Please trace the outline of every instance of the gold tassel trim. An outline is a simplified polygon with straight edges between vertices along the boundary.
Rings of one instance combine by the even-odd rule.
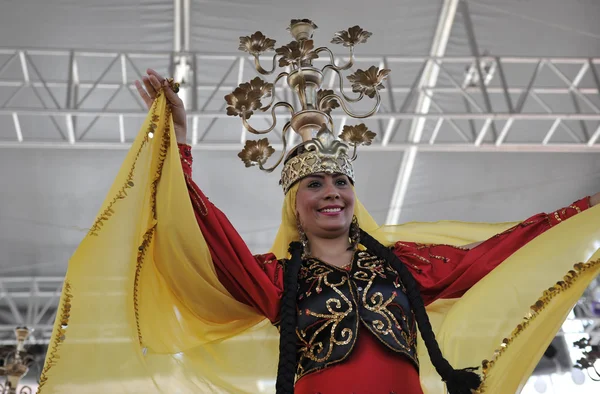
[[[41,393],[43,387],[48,380],[48,372],[57,362],[60,358],[58,354],[59,348],[66,338],[66,331],[68,326],[70,315],[72,295],[71,290],[71,284],[65,279],[63,294],[64,297],[57,322],[56,332],[54,338],[49,347],[47,359],[40,376],[39,384],[37,394]]]
[[[134,313],[135,317],[139,344],[143,347],[142,335],[139,320],[139,284],[141,272],[143,267],[147,250],[151,243],[156,229],[156,224],[145,232],[142,242],[138,249],[133,292]],[[170,125],[167,123],[161,142],[159,151],[157,168],[151,186],[150,204],[154,220],[157,220],[156,203],[156,197],[159,182],[161,178],[165,160],[167,156],[170,142]],[[171,114],[170,107],[167,105],[166,116],[167,121]]]
[[[139,303],[138,299],[139,287],[139,281],[147,249],[151,242],[156,228],[156,226],[153,226],[144,234],[142,244],[138,249],[137,258],[136,269],[134,279],[133,297],[134,305],[134,311],[139,344],[142,346],[142,337],[141,330],[139,322]]]
[[[158,162],[157,168],[154,179],[151,185],[151,208],[153,213],[153,217],[156,221],[157,218],[156,211],[156,196],[157,192],[158,184],[161,178],[165,160],[167,156],[168,151],[170,142],[170,125],[168,120],[171,115],[171,111],[170,106],[167,106],[165,114],[166,123],[165,128],[161,142],[161,145],[159,149]]]
[[[127,197],[126,189],[134,187],[133,177],[136,165],[143,149],[150,140],[150,133],[154,134],[157,128],[160,117],[156,115],[157,107],[155,100],[151,109],[152,117],[143,141],[135,156],[133,163],[124,184],[119,190],[116,195],[103,212],[99,214],[95,222],[89,230],[88,235],[97,236],[103,225],[114,213],[113,207],[118,201]],[[72,294],[70,282],[64,281],[64,301],[62,305],[56,334],[52,343],[50,344],[46,362],[41,374],[37,394],[41,394],[41,390],[48,380],[48,372],[59,360],[58,352],[61,343],[65,341],[70,314]],[[139,325],[138,288],[140,275],[147,249],[151,242],[156,226],[152,226],[144,235],[142,243],[138,249],[137,261],[134,282],[134,311],[136,320],[139,343],[142,344],[141,330]],[[167,123],[160,147],[158,167],[151,188],[151,206],[154,220],[156,218],[156,196],[157,188],[167,154],[170,141],[170,125]],[[170,115],[170,107],[167,106],[166,116],[167,122]],[[163,93],[159,92],[157,98]]]
[[[544,291],[542,296],[530,307],[530,311],[508,337],[503,339],[500,347],[495,350],[492,360],[483,360],[482,365],[482,382],[480,386],[474,393],[478,394],[482,394],[486,393],[485,382],[498,359],[503,355],[508,347],[520,334],[524,332],[533,320],[542,313],[542,312],[550,303],[554,298],[571,287],[583,273],[600,265],[600,259],[584,263],[579,263],[574,265],[574,269],[569,271],[562,280],[557,282],[555,285]]]
[[[127,198],[127,189],[134,187],[133,177],[136,165],[143,149],[150,139],[150,134],[153,134],[158,126],[159,117],[156,113],[157,109],[157,101],[159,100],[155,100],[151,109],[152,115],[151,122],[147,128],[145,137],[137,152],[130,170],[124,183],[115,196],[104,211],[100,213],[88,232],[88,235],[97,236],[103,225],[114,213],[114,205],[120,200]],[[156,97],[157,99],[161,96],[162,92],[159,92]]]

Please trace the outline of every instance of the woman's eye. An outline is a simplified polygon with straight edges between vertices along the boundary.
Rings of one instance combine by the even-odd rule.
[[[321,186],[320,185],[320,183],[315,181],[314,182],[310,182],[308,185],[309,188],[313,188]]]
[[[340,179],[336,181],[337,185],[347,185],[347,181],[343,179]]]

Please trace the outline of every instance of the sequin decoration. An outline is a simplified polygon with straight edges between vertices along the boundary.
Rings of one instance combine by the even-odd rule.
[[[146,131],[146,135],[136,154],[132,165],[123,185],[121,187],[103,212],[99,214],[96,220],[88,232],[88,235],[97,236],[104,224],[114,213],[115,204],[120,200],[127,198],[127,190],[135,186],[133,180],[136,165],[143,149],[150,139],[150,134],[153,135],[160,117],[156,115],[157,109],[157,104],[158,100],[154,100],[154,102],[150,110],[152,114],[151,121]],[[157,99],[161,96],[162,91],[156,95]],[[167,105],[167,111],[169,108]]]
[[[136,269],[134,279],[133,297],[135,318],[139,344],[143,346],[142,334],[139,323],[139,302],[138,298],[139,290],[139,280],[145,259],[146,253],[155,233],[156,228],[156,224],[147,230],[143,237],[142,244],[139,246],[136,263]],[[170,130],[168,124],[163,134],[159,151],[157,168],[151,185],[150,202],[152,212],[154,220],[157,220],[156,207],[156,200],[157,188],[160,181],[165,160],[167,156],[168,150],[170,143]],[[166,116],[167,120],[170,116],[170,107],[167,105]]]
[[[41,394],[44,386],[48,380],[48,371],[57,363],[60,358],[58,354],[60,345],[65,341],[69,322],[72,297],[71,286],[68,280],[65,280],[63,291],[63,298],[58,315],[60,317],[57,321],[55,329],[56,331],[53,336],[53,339],[49,346],[47,358],[43,369],[40,376],[39,384],[37,394]]]
[[[558,295],[567,290],[577,281],[581,274],[600,265],[600,259],[588,262],[575,264],[573,269],[564,276],[563,280],[559,281],[553,286],[543,292],[542,296],[531,306],[529,311],[522,321],[512,332],[508,337],[503,339],[499,346],[495,351],[493,357],[489,360],[482,360],[482,384],[474,393],[481,394],[492,394],[487,391],[485,386],[487,378],[493,370],[493,368],[498,359],[503,355],[510,346],[529,326],[544,310],[552,301]]]
[[[397,353],[405,356],[418,367],[418,359],[416,353],[416,324],[404,287],[397,272],[385,261],[364,251],[357,251],[349,270],[342,267],[334,266],[315,258],[305,260],[300,269],[297,308],[298,326],[296,331],[298,339],[298,378],[315,371],[321,370],[346,359],[352,352],[356,342],[360,324],[370,331],[384,346]]]

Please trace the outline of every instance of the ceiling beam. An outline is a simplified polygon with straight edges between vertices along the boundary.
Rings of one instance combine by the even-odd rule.
[[[429,113],[409,112],[387,112],[373,114],[369,119],[388,119],[392,117],[399,119],[416,119],[423,118],[436,120],[440,118],[461,120],[506,120],[512,118],[516,120],[553,120],[557,118],[568,120],[580,120],[595,121],[600,120],[600,113],[591,113],[545,112],[519,113],[515,114],[499,112],[495,113],[442,112]],[[30,116],[60,116],[73,115],[86,117],[101,116],[116,118],[120,115],[131,117],[145,118],[148,112],[132,109],[114,110],[109,108],[72,110],[62,109],[17,107],[0,108],[0,115],[12,116],[13,113]],[[188,116],[195,116],[206,119],[219,118],[232,118],[223,111],[206,110],[194,111],[187,111]],[[252,118],[261,119],[272,119],[271,113],[253,113]],[[346,115],[339,113],[330,115],[334,120],[346,117]]]
[[[489,152],[554,153],[575,153],[600,152],[600,144],[580,143],[540,143],[507,143],[500,145],[491,144],[481,145],[475,145],[471,143],[437,143],[433,144],[423,143],[418,145],[407,143],[396,143],[385,145],[375,144],[361,149],[365,152],[406,152],[417,147],[419,152],[461,152],[466,153]],[[62,150],[66,149],[95,150],[127,150],[131,149],[131,143],[107,142],[79,142],[73,145],[65,141],[61,142],[18,142],[0,141],[0,149],[49,149]],[[208,151],[239,152],[243,146],[238,141],[222,142],[200,142],[192,147],[194,151]],[[280,150],[284,147],[280,144],[272,144],[273,149]],[[595,133],[595,138],[600,140],[600,126]]]
[[[490,98],[487,89],[487,84],[489,82],[483,72],[481,65],[481,57],[475,34],[475,32],[468,6],[468,2],[465,0],[461,0],[460,3],[461,10],[471,52],[475,59],[475,69],[477,73],[479,84],[486,108],[487,112],[493,112]],[[487,123],[487,127],[491,126],[493,133],[495,139],[498,134],[496,128],[495,123],[492,121]],[[512,122],[508,121],[505,129],[507,134]]]
[[[197,109],[197,82],[193,71],[196,67],[196,56],[190,54],[191,46],[191,0],[174,0],[174,46],[173,53],[169,55],[169,76],[173,78],[177,82],[181,84],[180,89],[178,94],[184,104],[185,108],[193,110]]]
[[[191,0],[183,0],[182,18],[183,20],[183,50],[187,52],[191,51]]]
[[[399,222],[402,207],[406,194],[418,152],[417,146],[412,146],[405,151],[401,165],[399,169],[386,220],[386,224],[395,224]],[[435,33],[430,52],[430,56],[435,57],[443,57],[445,54],[452,27],[454,22],[458,6],[459,0],[444,0]],[[415,112],[424,114],[429,113],[432,101],[432,97],[422,90],[425,87],[431,87],[436,86],[440,70],[436,62],[429,60],[427,64],[417,88],[419,91]],[[412,120],[408,139],[410,143],[419,144],[421,140],[426,121],[425,117],[420,117]]]
[[[12,148],[17,143],[23,143],[22,147],[48,147],[64,149],[63,140],[75,145],[82,143],[84,149],[121,149],[129,147],[127,125],[139,123],[148,114],[130,81],[141,77],[143,66],[138,67],[135,62],[161,55],[139,52],[110,52],[106,51],[84,52],[73,50],[24,50],[0,48],[0,54],[8,55],[9,60],[0,66],[0,96],[5,96],[0,105],[0,127],[4,146]],[[518,110],[503,112],[486,111],[483,107],[473,114],[467,111],[449,112],[436,100],[440,94],[456,96],[474,102],[472,95],[479,93],[480,87],[463,86],[446,66],[452,64],[452,69],[473,68],[478,59],[472,56],[381,56],[360,57],[360,61],[382,61],[391,67],[396,64],[419,65],[420,72],[409,86],[392,86],[390,92],[406,95],[404,103],[388,112],[375,113],[371,118],[379,123],[388,122],[382,137],[375,140],[374,145],[393,145],[392,150],[398,150],[400,145],[393,141],[394,131],[403,120],[410,120],[413,125],[410,141],[401,141],[407,149],[416,145],[419,152],[424,144],[458,143],[463,151],[474,151],[468,144],[482,145],[488,128],[494,121],[505,121],[508,126],[514,121],[548,121],[531,123],[531,128],[545,133],[545,139],[534,133],[518,144],[552,144],[557,138],[562,145],[564,138],[555,136],[564,129],[577,145],[585,141],[568,126],[573,122],[592,121],[600,123],[600,111],[591,99],[600,92],[596,68],[600,62],[600,58],[587,59],[571,57],[492,57],[483,55],[480,61],[497,62],[500,76],[502,65],[552,64],[551,70],[560,70],[566,65],[575,65],[581,68],[573,82],[559,71],[558,76],[566,83],[548,87],[532,77],[528,83],[509,85],[505,79],[502,86],[485,87],[492,96],[520,94],[518,109],[528,96],[540,102],[546,113],[529,113]],[[233,90],[232,81],[226,82],[230,70],[238,69],[238,80],[244,80],[243,64],[247,57],[240,55],[219,55],[187,52],[175,53],[171,52],[163,57],[166,65],[171,64],[173,75],[190,83],[182,84],[180,95],[186,104],[193,142],[205,147],[207,133],[218,120],[229,118],[224,110],[226,102],[219,98],[222,92]],[[30,79],[28,74],[4,75],[7,62],[17,63],[21,52],[27,52],[27,56],[22,56],[23,66],[33,62],[32,56],[56,57],[65,60],[64,77]],[[121,77],[118,81],[103,81],[104,73],[80,81],[76,63],[82,58],[120,61]],[[42,107],[34,100],[15,107],[12,103],[18,94],[26,91],[34,93],[48,89],[71,92],[60,106]],[[220,82],[196,83],[197,61],[220,61],[223,77]],[[571,100],[573,94],[589,105],[592,111],[553,110],[541,102],[547,98],[554,101]],[[422,86],[426,67],[431,78],[432,67],[436,68],[451,81],[453,86]],[[79,93],[82,88],[86,91],[101,89],[110,90],[86,109],[77,106],[82,100]],[[468,136],[459,126],[458,120],[485,123],[478,135]],[[32,117],[40,117],[51,122],[42,134],[32,133],[31,126],[26,120]],[[124,109],[109,108],[114,98],[125,90],[131,97],[131,106],[124,105]],[[585,137],[590,147],[600,141],[600,127],[594,126]],[[429,141],[422,141],[423,126],[428,119],[435,127]],[[425,110],[429,101],[431,109],[426,112],[416,111],[410,104],[421,95],[420,110]],[[106,141],[89,144],[88,131],[96,137],[106,136]],[[504,146],[508,133],[506,126],[495,144]],[[596,83],[577,84],[587,74],[592,74]],[[336,113],[331,115],[338,124],[343,125],[346,114]],[[266,113],[256,113],[253,117],[259,122],[271,117]],[[239,133],[232,142],[228,134],[223,142],[240,144],[241,139]],[[185,58],[186,67],[179,67],[181,58]],[[407,157],[414,161],[417,155],[413,153]],[[410,171],[402,170],[405,179]],[[440,149],[455,149],[442,145]],[[285,89],[283,95],[290,94]],[[43,61],[38,67],[45,66]]]
[[[174,20],[173,26],[174,30],[173,35],[174,42],[173,43],[173,51],[177,53],[182,51],[182,36],[183,38],[182,31],[183,31],[182,16],[183,12],[182,8],[182,0],[174,0],[174,10],[173,14]]]

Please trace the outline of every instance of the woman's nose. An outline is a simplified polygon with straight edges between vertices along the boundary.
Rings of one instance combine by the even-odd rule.
[[[336,185],[330,184],[329,183],[326,187],[325,193],[326,198],[339,198],[340,196],[339,192],[335,186]]]

